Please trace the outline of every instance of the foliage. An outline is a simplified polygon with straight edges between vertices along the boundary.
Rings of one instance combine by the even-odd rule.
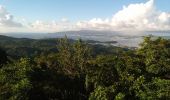
[[[13,64],[9,64],[4,66],[0,69],[0,99],[5,100],[5,99],[14,100],[21,100],[25,99],[25,100],[29,98],[29,90],[30,90],[32,86],[30,81],[29,78],[30,78],[29,74],[31,70],[31,66],[29,62],[29,59],[22,59],[21,57],[21,60]]]
[[[8,60],[7,55],[5,51],[0,49],[0,66],[7,63]]]
[[[145,36],[144,41],[141,45],[141,48],[137,51],[139,55],[141,55],[144,59],[144,61],[146,65],[146,71],[149,73],[156,74],[154,75],[160,76],[164,75],[170,72],[170,41],[160,38],[159,38],[155,40],[150,37],[146,37]]]
[[[82,40],[80,39],[73,44],[70,44],[67,38],[67,37],[64,38],[59,41],[58,49],[59,61],[59,62],[64,72],[65,73],[70,75],[71,76],[80,76],[80,74],[84,74],[86,69],[86,66],[88,62],[89,59],[90,61],[90,50],[87,45],[86,43],[82,42]]]
[[[94,90],[93,94],[92,92],[89,98],[89,100],[112,100],[114,96],[115,90],[115,86],[105,87],[99,86]]]
[[[76,41],[71,41],[66,37],[62,39],[54,40],[39,40],[21,39],[10,38],[10,40],[15,43],[10,43],[2,49],[7,50],[7,54],[2,50],[0,50],[0,65],[1,63],[0,72],[0,100],[69,100],[136,100],[169,100],[170,98],[170,40],[166,40],[161,38],[155,38],[148,36],[150,37],[145,37],[143,42],[138,49],[134,50],[130,50],[126,48],[121,48],[109,46],[91,45],[85,42],[80,39]],[[1,44],[5,44],[9,38],[5,37],[4,38],[0,37],[2,42]],[[19,58],[23,55],[26,57],[30,56],[30,59],[26,58],[21,58],[20,60],[14,58]],[[6,58],[10,57],[14,53],[12,60]],[[13,50],[9,48],[16,46]]]

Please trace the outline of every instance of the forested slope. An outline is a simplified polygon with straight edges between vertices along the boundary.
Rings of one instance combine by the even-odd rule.
[[[0,58],[0,100],[169,100],[170,98],[170,40],[162,39],[163,38],[152,39],[152,37],[145,37],[143,42],[138,49],[134,50],[109,46],[102,46],[90,45],[86,42],[84,42],[80,39],[76,41],[71,41],[66,38],[56,40],[35,40],[29,39],[17,40],[17,39],[6,41],[9,39],[1,39],[1,43]],[[40,50],[40,53],[34,53],[29,51],[32,51],[25,47],[33,48],[36,51]],[[29,52],[27,53],[22,53],[20,52]],[[24,49],[20,48],[24,46]],[[15,49],[19,47],[19,49]]]

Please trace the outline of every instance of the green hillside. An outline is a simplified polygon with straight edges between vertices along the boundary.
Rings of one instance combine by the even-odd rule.
[[[153,39],[152,37],[145,37],[139,48],[132,50],[125,48],[116,47],[109,45],[106,46],[97,44],[97,45],[86,42],[81,40],[70,40],[66,37],[61,39],[41,39],[37,40],[31,39],[25,39],[13,38],[4,36],[0,36],[0,46],[1,44],[0,53],[0,100],[169,100],[170,98],[170,41],[162,38]]]

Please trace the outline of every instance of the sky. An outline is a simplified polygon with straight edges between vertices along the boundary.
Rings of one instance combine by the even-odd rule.
[[[100,30],[123,31],[170,31],[170,10],[169,3],[170,5],[170,0],[0,0],[0,33],[19,32],[30,32],[39,33],[43,32],[44,33],[49,32],[47,33],[63,31],[78,30]]]

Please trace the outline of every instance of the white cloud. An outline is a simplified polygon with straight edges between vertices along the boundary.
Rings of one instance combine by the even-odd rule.
[[[13,19],[13,15],[9,14],[7,10],[2,6],[0,6],[0,28],[5,27],[3,28],[10,27],[22,27],[22,24],[14,21]]]
[[[144,3],[135,4],[131,4],[127,6],[123,6],[122,10],[118,11],[117,13],[113,15],[112,19],[104,19],[104,20],[99,18],[97,19],[95,18],[89,21],[81,21],[77,23],[77,25],[79,28],[92,29],[107,29],[116,31],[127,30],[138,30],[142,31],[155,30],[170,30],[170,13],[164,12],[162,12],[156,9],[156,8],[154,5],[154,0],[149,0],[148,2]]]
[[[61,21],[62,22],[66,23],[70,21],[66,18],[62,18]]]
[[[47,22],[38,20],[31,24],[31,25],[30,29],[35,32],[56,32],[63,31],[76,30],[75,25],[72,23],[67,19],[63,18],[63,19],[60,20],[62,21],[55,21]]]
[[[83,29],[98,30],[104,30],[123,31],[163,31],[170,30],[170,13],[166,12],[159,11],[155,6],[154,4],[154,0],[149,0],[145,3],[141,3],[131,4],[127,6],[123,6],[121,10],[114,14],[111,19],[107,18],[106,19],[98,18],[92,18],[91,20],[83,21],[72,22],[66,18],[63,18],[59,21],[50,21],[50,22],[38,20],[29,24],[24,18],[24,22],[21,24],[15,21],[14,20],[12,15],[10,15],[4,7],[0,6],[0,31],[5,30],[17,32],[57,32],[62,31],[79,30]]]
[[[105,19],[103,20],[100,18],[94,18],[89,21],[80,21],[76,23],[78,24],[76,24],[78,29],[89,29],[102,30],[106,30],[107,28],[107,30],[111,28],[111,25],[109,19]]]

